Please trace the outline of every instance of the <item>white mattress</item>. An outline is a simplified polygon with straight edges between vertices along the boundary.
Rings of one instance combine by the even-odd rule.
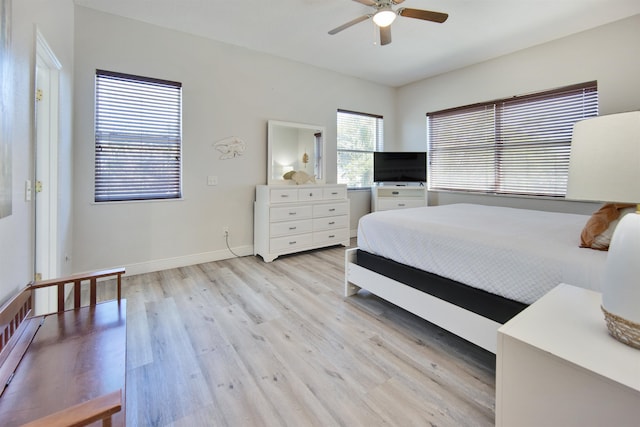
[[[579,247],[581,231],[588,219],[588,215],[570,214],[467,204],[455,204],[439,206],[375,212],[360,218],[358,229],[358,247],[363,250],[514,300],[530,304],[562,282],[589,289],[599,290],[607,253]]]

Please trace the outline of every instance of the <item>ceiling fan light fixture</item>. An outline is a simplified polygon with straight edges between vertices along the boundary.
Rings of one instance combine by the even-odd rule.
[[[396,12],[393,11],[390,6],[382,8],[375,13],[372,19],[373,19],[374,23],[380,27],[386,27],[392,24],[396,17]]]

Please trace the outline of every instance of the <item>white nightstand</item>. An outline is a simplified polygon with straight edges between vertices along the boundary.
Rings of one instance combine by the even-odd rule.
[[[372,212],[384,210],[409,208],[427,206],[427,191],[425,186],[393,186],[375,185],[371,187],[372,192],[371,201],[371,208]]]
[[[508,322],[499,329],[496,366],[496,426],[543,426],[615,426],[640,426],[640,351],[619,342],[609,335],[600,308],[602,294],[569,285],[561,284]]]

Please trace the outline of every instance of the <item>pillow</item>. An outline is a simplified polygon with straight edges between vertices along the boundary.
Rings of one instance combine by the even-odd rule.
[[[634,212],[636,208],[635,204],[612,203],[606,203],[590,217],[581,233],[581,242],[580,247],[607,251],[615,229],[619,221],[624,215]]]

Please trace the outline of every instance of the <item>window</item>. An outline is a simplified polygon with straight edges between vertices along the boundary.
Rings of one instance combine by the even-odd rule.
[[[181,197],[181,97],[182,89],[180,83],[105,71],[96,70],[95,141],[95,202],[138,200],[173,199]]]
[[[544,92],[440,111],[427,114],[427,125],[429,165],[429,190],[457,190],[488,193],[548,196],[560,197],[565,195],[567,182],[570,149],[573,126],[577,121],[598,115],[598,98],[596,81]]]
[[[345,184],[350,188],[360,188],[373,186],[373,152],[383,150],[383,116],[339,110],[337,114],[337,159],[338,183]]]

